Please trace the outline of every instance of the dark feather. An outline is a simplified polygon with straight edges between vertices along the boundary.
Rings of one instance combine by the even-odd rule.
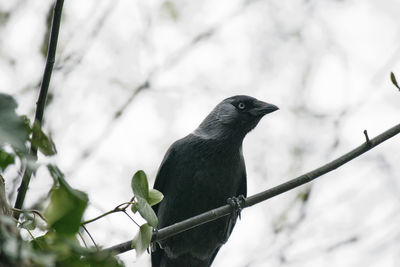
[[[226,204],[228,198],[235,196],[247,194],[246,170],[242,152],[242,142],[246,134],[257,125],[262,116],[277,109],[276,107],[247,96],[236,96],[224,100],[213,110],[193,133],[175,142],[168,150],[161,164],[153,187],[164,194],[164,198],[161,203],[153,207],[159,219],[159,229],[164,227]],[[202,225],[182,233],[178,234],[160,242],[161,247],[157,245],[155,250],[152,254],[152,267],[205,267],[210,266],[220,248],[232,232],[236,219],[228,216]]]

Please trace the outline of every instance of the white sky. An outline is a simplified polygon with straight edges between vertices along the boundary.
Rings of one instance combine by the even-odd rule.
[[[280,111],[264,118],[256,129],[247,136],[244,147],[248,176],[248,191],[251,195],[313,169],[364,142],[363,130],[367,128],[370,138],[399,122],[400,94],[390,82],[389,74],[392,70],[400,79],[400,2],[395,0],[341,1],[277,1],[133,1],[87,0],[83,1],[65,1],[56,66],[50,89],[53,98],[45,112],[45,130],[50,132],[57,146],[58,155],[51,159],[40,158],[41,162],[55,161],[66,174],[71,186],[88,192],[91,204],[85,216],[91,218],[131,198],[130,177],[137,169],[143,169],[153,180],[164,153],[171,143],[192,131],[219,101],[234,94],[247,94],[280,106]],[[400,175],[399,137],[395,137],[345,166],[306,186],[245,210],[230,239],[217,256],[214,266],[329,266],[400,266]],[[51,1],[0,1],[0,11],[10,13],[9,19],[0,26],[0,90],[14,95],[19,101],[19,113],[32,116],[44,63],[40,50],[45,30],[45,20]],[[106,247],[131,239],[137,228],[123,215],[114,215],[88,227],[96,241]],[[33,202],[48,191],[51,181],[44,170],[40,170],[33,180],[27,198]],[[147,79],[151,86],[137,95],[124,111],[121,118],[111,123],[113,115],[129,98],[134,90]],[[134,251],[120,255],[128,266],[149,266],[149,256],[145,255],[136,261]],[[306,204],[296,200],[297,193],[311,187],[310,199]],[[11,169],[6,177],[8,191],[15,174]],[[83,151],[95,148],[88,158],[81,160]],[[274,227],[282,230],[274,234]]]

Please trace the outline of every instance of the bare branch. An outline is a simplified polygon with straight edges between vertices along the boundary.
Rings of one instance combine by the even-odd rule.
[[[88,235],[92,242],[96,248],[98,251],[99,249],[91,234],[90,233],[84,225],[82,225],[82,227],[84,230]],[[83,241],[83,238],[82,239]]]
[[[371,149],[390,138],[396,135],[400,132],[400,123],[382,133],[374,138],[369,140],[356,148],[332,161],[316,169],[284,183],[272,188],[246,198],[242,208],[249,207],[281,194],[295,188],[307,183],[329,172],[334,170]],[[225,205],[201,214],[161,229],[153,233],[152,240],[154,242],[162,240],[205,223],[212,221],[224,216],[231,214],[232,207],[229,205]],[[128,241],[106,249],[105,251],[117,253],[122,253],[131,250],[131,241]]]
[[[36,109],[35,120],[41,126],[43,118],[44,111],[46,99],[51,77],[54,64],[58,38],[62,9],[64,1],[62,0],[57,0],[54,6],[54,11],[53,15],[52,26],[50,36],[49,46],[45,68]],[[32,174],[32,169],[26,166],[18,193],[14,208],[21,209],[23,205],[25,197],[30,181]],[[31,144],[30,153],[35,160],[37,156],[37,148]],[[13,216],[18,220],[20,212],[14,212]]]
[[[119,205],[113,209],[102,214],[92,219],[85,221],[81,222],[81,226],[83,226],[90,223],[102,218],[113,213],[120,212],[125,212],[128,207],[134,202],[131,201],[129,202],[125,202]]]

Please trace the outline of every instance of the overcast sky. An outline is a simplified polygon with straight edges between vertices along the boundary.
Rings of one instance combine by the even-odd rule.
[[[243,149],[247,167],[249,195],[279,184],[327,162],[364,142],[363,129],[372,137],[399,123],[400,93],[390,82],[389,75],[392,70],[400,79],[400,0],[339,1],[317,0],[300,1],[258,0],[183,1],[65,0],[55,68],[49,91],[50,96],[46,110],[44,128],[54,139],[59,154],[52,158],[39,157],[39,161],[57,163],[72,186],[89,193],[90,205],[84,218],[91,218],[131,198],[130,178],[138,169],[144,169],[152,183],[164,153],[171,143],[194,130],[211,109],[223,99],[236,94],[246,94],[277,105],[281,110],[265,117],[253,132],[246,137]],[[400,139],[395,137],[345,166],[307,185],[245,210],[230,239],[217,256],[214,266],[250,267],[273,266],[400,266]],[[19,103],[18,113],[33,116],[45,59],[41,50],[45,42],[46,20],[52,1],[0,0],[0,90],[15,96]],[[125,215],[113,215],[88,226],[97,243],[107,247],[133,238],[137,229]],[[27,197],[29,206],[47,193],[53,181],[42,167],[32,181]],[[133,251],[121,255],[127,266],[150,266],[149,254],[136,259]],[[15,170],[7,170],[6,180],[8,193],[12,192]],[[301,195],[310,192],[308,201],[302,201]],[[122,114],[115,120],[117,111]]]

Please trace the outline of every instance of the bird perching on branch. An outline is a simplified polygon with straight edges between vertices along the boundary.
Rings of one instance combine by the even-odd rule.
[[[249,96],[239,95],[225,99],[217,105],[194,132],[172,144],[162,162],[155,181],[154,188],[164,193],[164,200],[153,208],[159,220],[159,229],[168,226],[225,204],[227,202],[236,207],[236,211],[230,216],[221,218],[181,233],[159,242],[153,247],[152,256],[152,267],[205,267],[210,266],[219,250],[229,237],[235,224],[237,216],[240,212],[240,199],[247,196],[246,170],[242,152],[242,146],[243,140],[247,133],[254,129],[263,116],[279,109],[274,105],[266,103]]]

